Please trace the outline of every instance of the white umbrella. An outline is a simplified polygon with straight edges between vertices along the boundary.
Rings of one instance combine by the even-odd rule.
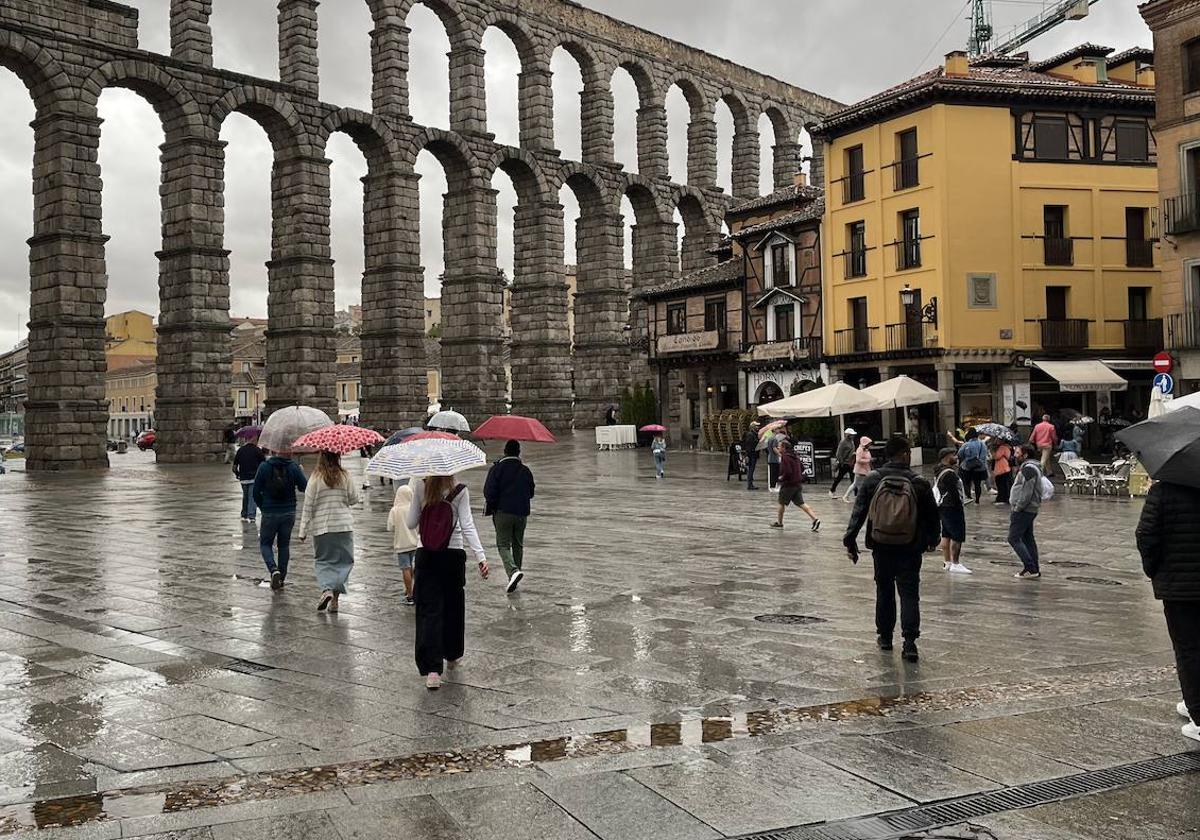
[[[828,417],[868,411],[875,411],[880,409],[878,401],[868,394],[843,382],[838,382],[801,394],[792,396],[759,407],[759,414],[778,417]]]
[[[941,399],[938,392],[905,375],[900,375],[863,389],[861,393],[869,395],[878,401],[880,409],[892,409],[937,402]]]
[[[319,409],[307,406],[296,405],[283,408],[272,413],[268,418],[260,434],[259,445],[264,448],[273,451],[293,450],[293,441],[309,433],[334,424],[327,414]]]
[[[1162,404],[1165,411],[1170,412],[1189,407],[1192,408],[1200,408],[1200,390],[1198,392],[1169,400],[1162,399]],[[1159,393],[1157,388],[1153,391]],[[1152,403],[1154,398],[1152,393]]]
[[[469,423],[463,415],[450,409],[436,412],[426,423],[427,428],[460,432],[467,432],[471,430]]]
[[[370,475],[394,479],[398,479],[455,474],[462,471],[487,466],[487,457],[483,450],[466,440],[420,439],[384,447],[368,463],[366,473]]]

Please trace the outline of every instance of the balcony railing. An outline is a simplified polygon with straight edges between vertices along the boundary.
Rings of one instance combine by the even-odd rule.
[[[848,204],[864,200],[865,196],[865,172],[850,174],[843,179],[843,203]]]
[[[1074,264],[1074,241],[1068,238],[1044,237],[1044,264],[1048,266],[1070,266]]]
[[[845,262],[845,275],[846,279],[865,277],[867,273],[867,257],[865,249],[860,251],[851,250],[844,254]]]
[[[1194,307],[1181,312],[1168,315],[1166,319],[1166,338],[1167,348],[1173,350],[1200,349],[1200,307]]]
[[[848,355],[872,352],[873,334],[879,328],[875,327],[861,327],[835,331],[834,336],[835,355]]]
[[[822,356],[822,340],[820,336],[806,336],[788,340],[764,342],[751,345],[742,360],[753,362],[782,361],[787,360],[793,361],[816,360]]]
[[[933,325],[925,322],[915,321],[886,325],[886,350],[891,351],[917,350],[935,346],[936,341]]]
[[[1163,348],[1163,319],[1131,319],[1123,321],[1124,331],[1124,345],[1126,349],[1153,352],[1157,352]]]
[[[894,166],[894,191],[900,191],[913,188],[919,185],[919,158],[911,158],[897,161]]]
[[[1044,319],[1039,322],[1041,327],[1041,343],[1044,350],[1066,350],[1083,349],[1088,346],[1088,319],[1066,319],[1058,320]]]
[[[921,239],[912,239],[910,240],[902,240],[896,243],[897,255],[897,270],[901,271],[921,267]]]
[[[1163,207],[1164,231],[1167,235],[1177,235],[1200,231],[1200,202],[1196,193],[1186,193],[1179,196],[1165,199]]]
[[[1130,267],[1153,268],[1154,262],[1153,242],[1149,240],[1125,239],[1126,251],[1126,265]]]

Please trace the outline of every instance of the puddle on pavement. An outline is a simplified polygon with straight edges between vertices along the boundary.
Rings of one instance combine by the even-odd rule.
[[[49,799],[0,808],[0,836],[32,829],[54,828],[259,801],[379,783],[432,778],[570,759],[597,757],[672,746],[693,746],[793,732],[813,723],[846,721],[866,717],[884,717],[901,712],[916,714],[964,709],[991,703],[1069,695],[1105,688],[1129,687],[1174,677],[1173,667],[1113,671],[1004,684],[877,697],[808,706],[782,706],[721,716],[682,716],[678,721],[638,724],[630,727],[501,746],[492,746],[345,762],[334,764],[116,790],[81,796]]]

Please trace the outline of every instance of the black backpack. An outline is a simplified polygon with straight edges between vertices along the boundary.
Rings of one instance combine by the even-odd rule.
[[[288,466],[286,462],[276,461],[272,465],[272,471],[267,483],[267,488],[270,496],[277,498],[284,497],[287,493],[291,486],[290,476],[288,474]]]

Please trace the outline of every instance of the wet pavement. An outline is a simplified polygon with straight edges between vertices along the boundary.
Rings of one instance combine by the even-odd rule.
[[[948,577],[930,554],[923,577],[923,636],[917,665],[875,650],[870,559],[853,567],[839,545],[849,507],[813,487],[808,497],[825,524],[817,535],[792,511],[782,532],[770,529],[772,498],[723,480],[724,458],[671,452],[667,481],[656,481],[645,453],[596,453],[581,436],[560,446],[528,448],[539,490],[527,537],[525,582],[507,597],[489,522],[476,513],[495,574],[468,583],[468,653],[438,693],[426,691],[412,661],[413,622],[385,528],[391,489],[374,485],[356,516],[356,566],[338,615],[317,614],[310,543],[296,543],[287,587],[277,594],[266,588],[254,530],[238,521],[239,489],[226,467],[156,466],[151,452],[115,456],[105,476],[34,476],[15,470],[0,478],[0,835],[99,838],[158,834],[191,840],[244,837],[589,838],[700,838],[728,836],[883,812],[1179,753],[1196,744],[1179,737],[1173,664],[1160,612],[1142,578],[1131,534],[1141,502],[1059,496],[1037,522],[1045,575],[1039,582],[1016,582],[1000,507],[971,508],[964,560],[976,574]],[[1193,837],[1200,826],[1195,777],[1183,777],[983,819],[929,837]],[[1153,827],[1149,834],[1119,834],[1120,813]],[[466,476],[478,512],[482,472]]]

